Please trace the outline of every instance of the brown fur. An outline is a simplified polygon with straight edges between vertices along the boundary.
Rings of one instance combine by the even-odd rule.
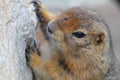
[[[42,61],[38,54],[35,52],[34,52],[28,57],[30,60],[28,64],[36,72],[37,72],[41,79],[42,80],[103,80],[103,79],[107,73],[108,70],[110,66],[104,59],[105,55],[107,54],[106,51],[109,47],[109,40],[107,43],[108,33],[106,32],[106,28],[105,26],[100,20],[97,14],[96,13],[89,10],[84,9],[76,8],[69,9],[64,12],[60,15],[55,17],[54,18],[47,14],[50,14],[44,9],[42,7],[42,14],[45,18],[44,19],[48,21],[48,28],[49,28],[53,31],[50,34],[48,30],[49,39],[51,39],[48,41],[51,47],[52,56],[49,61]],[[73,35],[71,34],[75,32],[83,32],[85,35],[85,37],[81,38],[77,38]],[[53,36],[54,34],[54,37],[51,37],[51,35]],[[40,34],[37,35],[40,37]],[[110,58],[105,58],[108,59]]]

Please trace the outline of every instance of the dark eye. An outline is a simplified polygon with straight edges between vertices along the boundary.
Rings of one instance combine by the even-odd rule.
[[[68,20],[67,16],[66,18],[65,16],[64,20]]]
[[[81,38],[85,36],[86,35],[82,32],[75,32],[71,34],[78,38]]]

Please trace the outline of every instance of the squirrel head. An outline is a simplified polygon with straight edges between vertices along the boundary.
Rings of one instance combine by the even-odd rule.
[[[103,26],[104,26],[100,21],[97,14],[94,11],[88,10],[77,8],[73,8],[69,9],[64,12],[49,22],[47,28],[47,32],[52,42],[53,42],[52,45],[55,44],[56,49],[57,49],[64,52],[68,52],[76,55],[86,53],[91,53],[102,54],[105,45],[106,39],[106,34]]]

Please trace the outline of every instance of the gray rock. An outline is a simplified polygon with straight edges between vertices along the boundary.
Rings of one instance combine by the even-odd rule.
[[[32,76],[30,70],[27,66],[26,64],[25,53],[25,39],[29,37],[34,37],[35,35],[34,31],[36,24],[36,18],[34,13],[32,9],[34,8],[29,4],[29,0],[1,0],[0,3],[0,80],[32,80]]]

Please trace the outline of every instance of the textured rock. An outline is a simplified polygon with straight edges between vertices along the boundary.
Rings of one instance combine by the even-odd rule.
[[[34,37],[35,34],[33,33],[35,28],[36,20],[35,14],[34,14],[32,9],[33,7],[29,4],[29,0],[0,0],[0,80],[31,80],[32,78],[30,70],[27,66],[26,64],[25,53],[24,48],[25,50],[25,42],[24,40],[28,37]]]

